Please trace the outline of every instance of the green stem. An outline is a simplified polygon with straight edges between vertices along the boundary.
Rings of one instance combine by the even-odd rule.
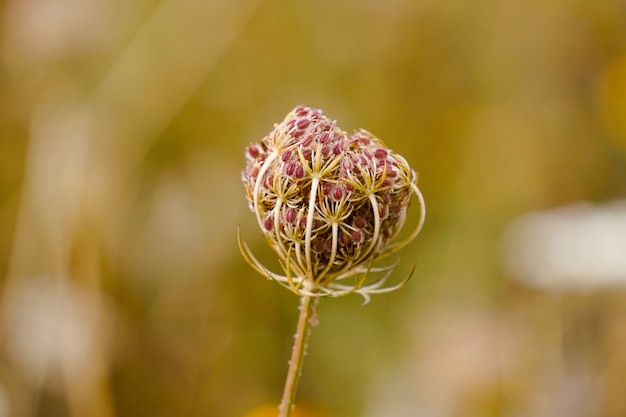
[[[315,298],[304,294],[301,299],[299,316],[296,333],[294,337],[294,343],[291,358],[289,362],[289,367],[279,411],[278,417],[289,417],[294,407],[297,387],[305,354],[307,341],[310,331],[311,320],[314,314]]]

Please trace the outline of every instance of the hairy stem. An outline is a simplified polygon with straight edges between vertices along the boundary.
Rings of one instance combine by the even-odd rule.
[[[291,358],[289,362],[289,367],[279,411],[278,417],[289,417],[295,405],[295,398],[299,379],[307,345],[307,341],[310,331],[311,322],[314,314],[315,298],[305,294],[301,299],[299,316],[296,333],[294,337],[294,343]]]

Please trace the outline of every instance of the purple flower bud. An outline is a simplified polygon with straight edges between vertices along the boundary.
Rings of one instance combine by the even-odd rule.
[[[310,112],[310,118],[315,121],[316,121],[323,117],[323,116],[320,110],[316,109],[311,109]]]
[[[381,219],[385,219],[388,217],[389,213],[388,207],[385,205],[380,205],[379,208],[379,212]]]
[[[308,115],[308,114],[310,110],[308,107],[302,106],[297,106],[294,112],[297,116],[302,117]]]
[[[387,177],[391,178],[395,178],[398,174],[397,173],[391,165],[386,165],[385,169],[385,173]]]
[[[285,166],[284,171],[287,176],[292,177],[299,179],[303,177],[304,175],[304,169],[300,163],[296,162],[288,162]]]
[[[247,156],[253,159],[257,159],[260,155],[260,151],[257,145],[251,144],[247,149]]]
[[[301,138],[300,144],[302,147],[306,147],[310,145],[311,144],[313,140],[313,136],[311,135],[306,135],[302,140]],[[301,135],[304,133],[302,132],[297,132]]]
[[[270,231],[273,229],[274,225],[274,221],[273,217],[269,216],[263,220],[263,227],[264,227],[266,231]]]
[[[365,219],[359,216],[358,216],[354,218],[352,223],[354,227],[360,229],[364,228],[366,224]]]
[[[247,176],[248,176],[254,179],[255,178],[256,178],[259,172],[259,168],[258,165],[252,165],[247,172]]]
[[[324,183],[322,186],[322,193],[324,196],[328,196],[331,194],[333,185],[330,183]]]
[[[377,148],[374,152],[375,157],[379,159],[383,159],[387,157],[388,155],[388,151],[382,148]]]
[[[331,197],[336,201],[338,201],[342,199],[343,197],[343,190],[341,186],[339,185],[337,185],[333,187],[331,191]]]
[[[364,237],[363,233],[359,230],[354,230],[351,235],[353,243],[354,244],[356,245],[357,244],[363,243],[364,239]]]
[[[298,179],[304,178],[303,177],[305,172],[303,167],[301,164],[297,163],[295,168],[294,177]]]
[[[336,142],[333,146],[333,152],[335,155],[339,155],[340,154],[346,150],[346,144],[344,140],[342,138],[340,141]]]
[[[285,222],[290,224],[294,224],[297,218],[297,211],[294,207],[290,207],[285,210],[284,214],[284,218]]]
[[[281,159],[284,163],[285,162],[289,161],[292,157],[292,155],[293,155],[291,150],[285,150],[281,155]]]
[[[358,144],[364,145],[368,146],[371,142],[370,138],[366,136],[366,135],[363,131],[359,131],[353,136],[353,140]]]
[[[310,122],[310,120],[306,119],[299,119],[296,123],[296,127],[301,130],[305,129],[309,126]]]

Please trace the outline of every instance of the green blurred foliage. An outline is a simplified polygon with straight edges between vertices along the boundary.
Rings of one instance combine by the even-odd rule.
[[[320,325],[313,330],[298,397],[304,416],[488,416],[521,415],[616,416],[625,414],[626,339],[623,329],[626,300],[623,290],[572,291],[537,289],[511,280],[500,269],[498,241],[504,226],[518,214],[579,200],[606,201],[626,194],[626,3],[620,0],[480,1],[385,0],[303,1],[268,0],[202,1],[11,0],[0,6],[0,261],[2,292],[0,364],[0,416],[261,416],[280,398],[297,315],[297,297],[252,272],[239,254],[236,241],[237,225],[258,257],[276,266],[249,213],[240,181],[245,146],[262,138],[297,103],[321,108],[347,130],[365,127],[406,158],[418,172],[428,211],[425,230],[401,255],[398,277],[418,262],[414,278],[403,290],[374,298],[366,307],[358,297],[322,300],[318,308]]]

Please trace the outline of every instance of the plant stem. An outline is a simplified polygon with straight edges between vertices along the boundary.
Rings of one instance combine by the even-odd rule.
[[[294,407],[298,382],[307,346],[307,341],[310,331],[311,322],[314,312],[315,298],[307,295],[301,297],[299,312],[299,316],[296,333],[294,337],[294,343],[291,358],[289,362],[289,367],[279,411],[278,417],[289,417]]]

